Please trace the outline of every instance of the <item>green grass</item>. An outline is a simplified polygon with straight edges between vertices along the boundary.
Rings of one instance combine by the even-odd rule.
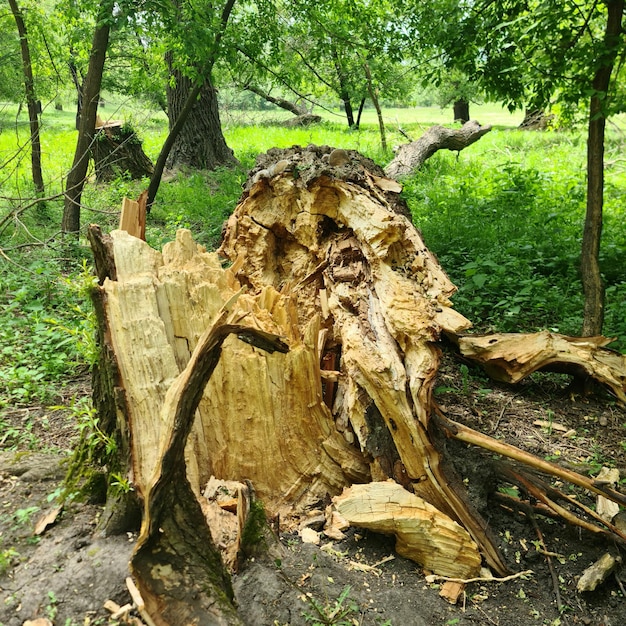
[[[579,271],[580,246],[585,206],[585,137],[583,131],[535,133],[515,130],[522,115],[512,115],[495,104],[472,108],[472,117],[494,125],[494,130],[458,155],[442,151],[429,160],[420,172],[404,181],[404,194],[411,207],[415,223],[459,289],[453,300],[457,308],[474,322],[477,329],[495,331],[530,331],[547,327],[570,335],[580,332],[582,299]],[[14,159],[16,145],[25,145],[28,139],[25,113],[17,119],[15,105],[0,106],[0,230],[0,248],[6,257],[0,258],[0,409],[32,402],[52,402],[57,391],[77,367],[89,360],[90,318],[84,295],[72,286],[84,284],[83,260],[91,264],[91,254],[85,240],[65,242],[58,234],[62,211],[61,192],[63,178],[71,164],[76,139],[73,111],[44,110],[42,135],[44,176],[51,199],[20,212],[21,198],[32,197],[27,149]],[[285,117],[282,113],[226,112],[222,115],[226,138],[242,166],[210,172],[183,172],[162,185],[147,227],[147,239],[155,248],[172,239],[178,227],[190,228],[199,242],[213,248],[219,240],[222,224],[236,205],[248,169],[252,167],[257,154],[270,148],[313,143],[356,149],[383,165],[393,157],[381,152],[375,113],[366,109],[360,131],[348,130],[340,114],[323,111],[324,123],[310,128],[287,130],[267,120]],[[606,156],[605,219],[601,254],[602,270],[607,285],[606,334],[620,338],[615,346],[626,352],[626,179],[622,130],[611,124]],[[89,182],[83,195],[83,223],[97,222],[105,229],[115,229],[123,196],[136,197],[148,182],[118,179],[106,185]],[[131,102],[107,99],[106,117],[132,121],[149,156],[155,160],[167,131],[164,115]],[[450,110],[420,108],[385,110],[389,145],[404,143],[400,128],[415,138],[430,124],[450,122]]]

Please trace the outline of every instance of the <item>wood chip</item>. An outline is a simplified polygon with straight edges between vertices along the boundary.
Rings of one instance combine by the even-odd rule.
[[[559,431],[564,433],[568,432],[569,429],[565,426],[559,423],[554,422],[547,420],[535,420],[532,425],[536,426],[546,428],[553,431]]]
[[[320,541],[320,536],[318,532],[309,527],[305,527],[300,530],[299,534],[303,543],[308,543],[316,545],[319,545]]]
[[[619,513],[620,509],[619,505],[599,494],[596,499],[596,511],[601,518],[607,522],[611,522],[615,516]],[[620,473],[618,469],[614,468],[602,467],[599,473],[595,478],[596,481],[605,482],[614,488],[617,483],[620,479]]]
[[[580,593],[587,591],[594,591],[598,585],[602,583],[613,572],[617,565],[621,563],[621,559],[615,557],[606,552],[601,558],[586,569],[583,573],[577,584],[577,589]]]
[[[442,585],[440,590],[439,595],[451,604],[456,604],[464,592],[465,586],[463,583],[447,581]]]
[[[41,535],[51,526],[55,523],[58,516],[62,510],[64,506],[59,505],[45,512],[38,520],[35,526],[34,535]]]

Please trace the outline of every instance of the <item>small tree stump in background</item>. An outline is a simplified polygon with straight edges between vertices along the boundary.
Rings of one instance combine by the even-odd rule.
[[[95,165],[96,178],[98,182],[105,182],[113,180],[124,173],[128,173],[133,180],[151,176],[153,172],[153,166],[152,162],[143,150],[141,141],[130,126],[119,121],[112,121],[105,123],[98,121],[95,138],[91,150]]]

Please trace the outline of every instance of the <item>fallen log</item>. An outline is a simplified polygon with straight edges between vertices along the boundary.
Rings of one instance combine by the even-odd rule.
[[[471,578],[477,575],[481,558],[500,575],[508,571],[487,523],[469,503],[462,481],[451,468],[440,442],[446,435],[512,458],[518,463],[623,503],[623,494],[453,423],[438,412],[431,395],[440,360],[440,334],[459,336],[471,324],[450,305],[455,288],[408,219],[396,183],[356,152],[311,146],[267,153],[252,172],[241,200],[227,224],[219,254],[205,252],[184,229],[160,253],[122,230],[104,236],[96,227],[89,230],[100,282],[96,295],[101,341],[111,366],[96,370],[106,383],[97,384],[97,405],[115,414],[122,462],[143,505],[142,532],[133,561],[133,571],[150,617],[159,625],[197,619],[201,623],[237,623],[228,601],[228,582],[203,515],[203,488],[212,477],[252,484],[268,516],[279,516],[284,525],[295,525],[300,515],[359,483],[372,503],[368,512],[352,507],[354,522],[389,533],[398,521],[400,550],[440,574]],[[548,510],[559,515],[555,492],[548,492],[531,473],[516,472],[515,477],[535,499],[542,490]],[[624,536],[605,523],[602,533],[621,542]],[[278,336],[289,350],[273,352]]]
[[[626,404],[626,357],[619,353],[605,348],[612,340],[602,336],[592,337],[569,337],[547,331],[529,334],[519,333],[484,335],[466,335],[458,338],[458,343],[461,354],[481,365],[493,379],[511,383],[518,382],[537,370],[549,370],[579,376],[588,376],[605,386],[622,404]]]
[[[459,152],[477,141],[491,129],[491,125],[481,126],[477,121],[468,121],[459,129],[448,128],[436,125],[431,127],[417,140],[400,146],[396,153],[394,158],[385,168],[385,174],[392,179],[408,175],[420,169],[424,162],[437,151],[443,149]]]

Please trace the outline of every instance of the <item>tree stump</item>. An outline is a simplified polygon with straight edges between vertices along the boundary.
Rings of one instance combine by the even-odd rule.
[[[96,178],[98,182],[108,182],[126,173],[133,179],[138,179],[151,176],[153,171],[153,164],[143,150],[141,142],[130,126],[117,121],[99,123],[96,127],[96,132],[92,146],[91,151],[95,166]]]
[[[110,411],[114,405],[129,477],[144,507],[142,530],[131,567],[152,620],[159,625],[187,623],[238,623],[229,603],[229,584],[210,534],[203,487],[214,477],[253,485],[269,516],[279,516],[285,526],[308,510],[333,504],[356,524],[396,536],[399,550],[443,575],[462,579],[476,576],[482,560],[502,575],[507,569],[488,526],[468,501],[462,482],[450,468],[439,443],[444,435],[480,446],[624,504],[626,498],[613,489],[554,466],[446,419],[433,402],[432,390],[440,359],[438,340],[442,332],[455,337],[471,323],[452,308],[450,298],[456,290],[406,215],[398,183],[385,177],[382,170],[356,152],[311,146],[269,151],[251,173],[242,198],[226,226],[219,254],[205,252],[184,229],[160,253],[122,230],[104,236],[96,227],[89,230],[101,285],[98,292],[101,339],[114,362],[99,390],[115,390],[115,401],[102,403]],[[517,467],[504,467],[508,481],[518,481],[536,499],[543,498],[541,486]],[[626,537],[608,523],[602,533],[622,543]],[[544,500],[549,507],[558,493],[553,488]]]

